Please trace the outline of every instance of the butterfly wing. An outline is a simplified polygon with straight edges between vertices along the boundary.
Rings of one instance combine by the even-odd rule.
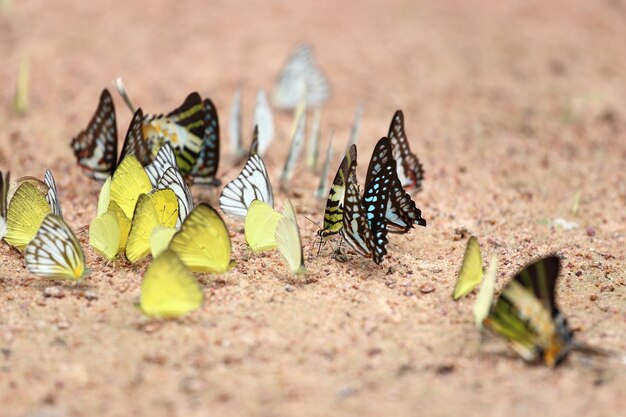
[[[387,226],[386,213],[390,191],[396,174],[396,167],[394,161],[389,161],[387,164],[383,165],[377,175],[372,177],[370,182],[366,185],[363,198],[363,204],[369,226],[371,231],[373,244],[372,248],[372,257],[375,263],[380,264],[387,253],[386,246],[388,242],[387,235]]]
[[[160,179],[157,185],[157,189],[161,190],[164,189],[171,189],[176,195],[178,203],[178,219],[176,224],[176,228],[179,229],[182,223],[193,208],[193,201],[191,192],[180,172],[177,167],[169,167]]]
[[[341,233],[346,243],[362,256],[366,257],[371,255],[374,244],[372,235],[364,208],[363,207],[357,180],[356,175],[356,161],[352,161],[349,167],[344,199]]]
[[[424,177],[424,170],[422,165],[416,155],[411,151],[405,131],[404,126],[404,116],[402,110],[397,110],[393,117],[388,134],[389,139],[393,148],[393,156],[397,163],[397,171],[401,182],[404,187],[413,188],[417,191],[421,190]]]
[[[0,239],[4,238],[6,234],[7,228],[6,222],[8,205],[8,193],[10,185],[10,172],[8,172],[4,175],[0,170]]]
[[[23,252],[25,247],[35,236],[46,216],[51,210],[42,192],[29,182],[24,182],[20,184],[10,200],[7,213],[7,230],[4,238],[7,243]]]
[[[330,167],[330,163],[333,157],[333,133],[332,130],[330,136],[326,154],[326,158],[323,165],[319,183],[318,187],[316,191],[316,198],[321,199],[324,197],[326,191],[328,179],[328,174]]]
[[[112,177],[108,176],[103,184],[99,193],[97,208],[96,216],[99,216],[105,213],[108,209],[110,201],[110,197],[111,183]]]
[[[173,318],[182,316],[200,308],[204,301],[204,294],[202,289],[191,273],[185,266],[174,252],[170,250],[166,250],[150,263],[144,275],[141,285],[141,292],[140,307],[144,314],[154,317]]]
[[[191,212],[182,225],[180,231],[175,234],[170,243],[169,248],[176,252],[185,265],[195,272],[224,273],[231,269],[234,264],[231,260],[231,243],[227,228],[221,217],[213,208],[206,204],[198,204]]]
[[[62,218],[63,218],[62,211],[59,201],[58,193],[55,181],[51,170],[47,169],[44,176],[44,182],[48,187],[48,191],[46,195],[46,199],[53,213]]]
[[[155,159],[148,165],[145,168],[147,174],[153,187],[156,187],[160,179],[168,168],[173,167],[178,168],[175,154],[170,144],[166,142],[159,150]]]
[[[149,177],[138,160],[131,155],[124,158],[115,172],[112,178],[110,192],[110,200],[116,202],[124,212],[129,219],[132,218],[138,198],[141,194],[150,192],[152,188]]]
[[[529,361],[541,359],[549,366],[554,366],[560,362],[569,351],[572,341],[572,331],[568,328],[565,318],[559,311],[555,303],[555,286],[560,268],[560,257],[552,255],[531,263],[516,275],[507,285],[484,321],[483,325],[495,333],[505,337],[513,349],[525,359]]]
[[[253,252],[258,252],[270,250],[276,248],[275,230],[278,222],[281,218],[281,214],[277,212],[268,204],[258,200],[253,200],[246,215],[244,230],[246,242]]]
[[[40,276],[53,279],[67,279],[76,280],[80,279],[89,273],[90,269],[86,268],[83,251],[76,237],[64,220],[53,213],[49,213],[44,219],[36,235],[25,248],[24,257],[26,265],[31,273]]]
[[[285,110],[294,108],[302,97],[306,96],[307,105],[314,107],[324,104],[328,99],[330,95],[330,87],[327,79],[323,72],[319,69],[314,59],[312,50],[309,45],[302,44],[297,47],[288,58],[280,72],[275,85],[273,93],[273,102],[276,107]]]
[[[258,151],[259,155],[264,155],[274,137],[274,123],[273,114],[266,97],[265,91],[258,90],[256,105],[254,115],[254,125],[258,127]]]
[[[86,175],[98,181],[104,181],[108,175],[112,174],[117,164],[117,131],[115,110],[112,97],[106,88],[101,93],[98,106],[86,129],[80,132],[77,136],[72,139],[71,146],[75,155],[78,164]]]
[[[453,299],[456,300],[467,295],[482,282],[483,276],[482,259],[477,238],[472,235],[468,240],[462,264],[453,293]]]
[[[495,288],[495,284],[497,276],[497,267],[498,261],[497,256],[492,255],[487,272],[486,272],[475,302],[473,309],[475,324],[478,329],[482,329],[482,324],[484,320],[488,315],[493,303]]]
[[[323,229],[318,231],[318,236],[325,237],[337,233],[341,230],[343,223],[344,200],[347,182],[349,175],[349,170],[352,162],[357,160],[357,150],[356,145],[352,145],[344,157],[334,178],[325,207]],[[355,180],[356,183],[356,175]]]
[[[303,109],[298,116],[295,129],[291,141],[290,149],[281,175],[281,181],[287,183],[293,175],[294,170],[302,149],[304,143],[305,135],[306,113],[306,109]]]
[[[219,198],[219,203],[221,210],[233,217],[240,220],[244,220],[248,209],[253,200],[260,200],[274,207],[274,201],[272,188],[265,165],[261,157],[257,154],[253,154],[249,158],[239,176],[225,186]]]
[[[218,115],[214,103],[209,99],[203,100],[204,112],[204,132],[202,145],[199,156],[190,174],[192,176],[194,183],[216,186],[220,185],[220,181],[215,178],[218,168],[220,152],[220,135]]]
[[[297,274],[304,274],[306,270],[304,263],[304,258],[300,233],[294,208],[289,200],[287,200],[283,209],[283,214],[277,223],[275,230],[275,238],[276,244],[282,256],[287,262],[292,273]]]
[[[144,115],[140,107],[134,114],[126,134],[120,157],[120,164],[128,156],[132,155],[144,166],[150,164],[152,157],[151,153],[143,133],[143,125]]]
[[[117,256],[120,244],[120,230],[116,213],[109,211],[99,216],[94,218],[91,223],[89,229],[89,244],[100,254],[108,260],[112,260]]]
[[[238,87],[234,95],[230,113],[229,124],[229,135],[232,152],[237,156],[240,157],[244,155],[244,151],[242,141],[242,130],[241,101],[241,89]]]

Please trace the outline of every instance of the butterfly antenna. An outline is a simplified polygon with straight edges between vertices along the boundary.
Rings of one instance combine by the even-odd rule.
[[[319,228],[321,229],[321,226],[316,222],[306,216],[303,217],[315,225]]]
[[[131,100],[125,85],[121,77],[117,77],[114,82],[116,88],[127,106],[128,106],[132,113],[135,113],[137,108],[134,105]]]

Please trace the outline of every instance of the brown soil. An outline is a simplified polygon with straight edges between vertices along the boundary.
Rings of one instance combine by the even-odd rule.
[[[454,304],[451,294],[468,233],[478,235],[485,258],[496,252],[501,260],[498,288],[525,262],[556,250],[565,258],[557,299],[580,340],[609,349],[626,352],[626,288],[624,283],[626,215],[626,3],[620,0],[553,2],[534,1],[360,2],[317,1],[306,4],[260,1],[245,5],[230,1],[64,2],[16,1],[0,18],[0,169],[14,175],[42,175],[47,166],[54,170],[67,220],[78,229],[93,218],[99,186],[80,174],[68,145],[71,137],[89,121],[101,90],[122,74],[136,102],[155,113],[175,107],[192,89],[215,99],[224,128],[221,176],[224,181],[236,174],[225,131],[232,94],[238,82],[244,86],[245,122],[249,126],[256,88],[269,88],[290,49],[300,40],[310,41],[333,86],[333,97],[322,113],[324,146],[330,126],[335,128],[336,155],[343,149],[358,102],[366,105],[359,143],[361,179],[374,142],[386,133],[393,111],[404,108],[411,144],[427,168],[425,191],[415,197],[429,226],[391,239],[390,255],[381,267],[352,255],[346,264],[333,261],[327,248],[319,258],[307,257],[309,284],[289,276],[277,252],[251,257],[245,246],[240,224],[229,221],[238,266],[226,276],[201,276],[208,300],[201,310],[179,321],[148,322],[134,306],[145,264],[105,263],[87,244],[87,233],[80,234],[90,266],[96,271],[80,286],[62,286],[64,298],[45,298],[42,291],[51,284],[29,275],[16,251],[0,246],[0,415],[5,416],[358,416],[529,416],[601,416],[622,414],[626,395],[626,369],[575,357],[556,370],[526,365],[498,339],[482,336],[474,329],[471,308],[475,295]],[[307,251],[313,243],[316,227],[303,218],[321,219],[323,204],[312,196],[318,180],[302,164],[292,186]],[[18,64],[24,57],[30,64],[30,106],[26,115],[16,115],[11,106]],[[291,115],[278,115],[276,145],[267,159],[275,187],[287,146]],[[566,233],[545,223],[561,216],[581,227]],[[124,132],[131,116],[116,95],[120,132]],[[214,202],[217,194],[195,189],[196,197]],[[575,193],[580,192],[580,211],[571,213]],[[279,207],[286,194],[277,192]],[[88,290],[98,299],[85,299]]]

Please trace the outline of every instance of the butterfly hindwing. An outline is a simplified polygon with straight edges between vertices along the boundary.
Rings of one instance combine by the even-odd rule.
[[[347,243],[358,253],[365,257],[370,255],[374,246],[373,238],[362,202],[357,180],[356,175],[356,161],[352,161],[348,170],[348,176],[346,180],[346,185],[344,198],[341,233]]]
[[[98,106],[86,129],[80,132],[77,136],[72,139],[71,146],[75,155],[78,164],[86,175],[100,182],[104,181],[106,177],[112,174],[117,164],[117,130],[115,109],[111,95],[106,88],[101,93]]]
[[[63,218],[62,210],[59,201],[58,193],[55,180],[52,174],[51,170],[47,169],[44,176],[44,182],[48,187],[48,191],[46,195],[46,199],[52,210],[52,212],[62,218]]]
[[[69,226],[57,215],[50,213],[45,217],[36,235],[25,248],[24,257],[26,265],[31,273],[53,279],[68,279],[77,280],[89,273],[89,269],[85,266],[84,254],[79,242]]]

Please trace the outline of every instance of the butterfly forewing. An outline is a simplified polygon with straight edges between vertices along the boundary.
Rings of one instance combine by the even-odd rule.
[[[344,157],[335,176],[330,190],[325,208],[323,229],[317,232],[321,237],[325,237],[337,233],[341,230],[343,223],[343,210],[345,191],[351,163],[357,159],[357,152],[356,145],[352,145]]]
[[[170,143],[165,143],[159,150],[155,159],[148,165],[144,168],[147,174],[153,187],[156,187],[160,178],[164,175],[165,171],[171,167],[178,169],[177,166],[176,157]]]
[[[177,167],[170,167],[165,172],[158,182],[157,189],[164,189],[169,188],[175,192],[178,202],[178,220],[176,224],[177,230],[193,208],[193,201],[191,192],[180,172]]]
[[[349,167],[344,199],[341,233],[347,243],[356,251],[361,255],[365,257],[371,255],[374,242],[365,211],[362,202],[356,176],[356,161],[352,161]]]
[[[273,193],[271,185],[265,165],[261,157],[257,154],[253,154],[249,158],[247,162],[239,176],[225,186],[220,196],[219,201],[220,207],[223,211],[231,216],[241,220],[245,219],[248,208],[254,199],[260,200],[268,204],[273,207],[274,203]]]
[[[394,115],[389,129],[388,136],[393,149],[393,156],[397,163],[397,167],[398,175],[403,186],[409,188],[413,188],[417,191],[421,190],[424,177],[424,172],[423,167],[416,155],[411,151],[405,131],[404,126],[404,116],[402,111],[398,110]]]
[[[63,279],[79,279],[84,276],[86,271],[83,251],[76,237],[67,224],[57,215],[50,213],[45,218],[37,234],[26,247],[24,255],[26,264],[29,270],[34,274],[50,278]]]
[[[97,110],[90,121],[86,129],[80,132],[76,137],[72,139],[71,146],[76,157],[78,165],[82,168],[86,175],[103,183],[107,176],[111,175],[117,164],[117,133],[115,109],[112,98],[108,90],[104,89],[101,94]]]
[[[134,114],[126,134],[126,135],[120,156],[119,164],[127,156],[132,155],[144,166],[148,165],[152,160],[151,152],[145,139],[143,133],[143,128],[142,126],[144,118],[142,109],[140,107]]]

